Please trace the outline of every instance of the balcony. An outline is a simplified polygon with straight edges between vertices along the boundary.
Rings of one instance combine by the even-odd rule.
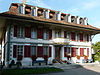
[[[70,40],[66,38],[67,39],[63,38],[57,38],[53,39],[53,44],[58,45],[68,45],[70,41]]]

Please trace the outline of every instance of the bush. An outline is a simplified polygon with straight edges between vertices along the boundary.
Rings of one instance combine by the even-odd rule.
[[[16,64],[18,69],[19,68],[23,65],[22,64],[21,62],[17,62]]]
[[[12,66],[13,64],[14,66],[15,62],[13,59],[9,65],[9,68],[13,67]]]
[[[54,59],[53,58],[52,63],[56,63],[56,60]]]

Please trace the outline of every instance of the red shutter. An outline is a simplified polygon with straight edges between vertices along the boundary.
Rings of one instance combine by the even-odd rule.
[[[64,32],[64,38],[67,38],[66,35],[67,34],[65,30]]]
[[[76,55],[76,48],[72,48],[71,53],[71,57],[75,57]]]
[[[52,47],[49,47],[49,57],[51,57],[51,55],[52,51],[51,53]]]
[[[42,46],[38,46],[37,49],[37,56],[39,57],[43,57],[43,47]]]
[[[17,37],[17,26],[14,26],[14,37]]]
[[[87,55],[89,58],[89,48],[87,48]]]
[[[49,30],[49,39],[52,39],[52,30]]]
[[[43,29],[41,28],[40,27],[37,31],[37,38],[39,39],[43,39]]]
[[[84,55],[84,48],[80,48],[80,57],[83,57]]]
[[[25,27],[25,37],[30,38],[31,38],[31,28],[29,27]]]
[[[83,33],[80,33],[80,42],[83,42]]]
[[[13,58],[16,58],[17,52],[17,45],[13,45]]]
[[[29,46],[24,46],[24,57],[30,57],[30,55],[31,47]]]
[[[75,33],[73,31],[71,34],[71,40],[74,41],[75,41]]]
[[[67,47],[64,47],[64,57],[67,57]]]
[[[87,33],[87,42],[89,42],[89,35]]]

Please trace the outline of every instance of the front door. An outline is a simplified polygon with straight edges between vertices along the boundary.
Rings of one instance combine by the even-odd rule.
[[[61,60],[60,59],[60,51],[61,47],[55,47],[55,59]]]

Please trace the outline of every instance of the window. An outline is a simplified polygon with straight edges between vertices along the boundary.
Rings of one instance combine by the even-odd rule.
[[[49,31],[48,30],[44,30],[43,38],[47,40],[48,38],[49,40]]]
[[[85,43],[87,40],[86,34],[85,33],[83,37],[85,38],[83,38]]]
[[[31,56],[36,55],[37,55],[37,47],[36,46],[32,46],[31,49]]]
[[[87,50],[88,49],[84,48],[84,55],[87,55]]]
[[[24,27],[18,27],[18,29],[17,34],[19,38],[23,38],[24,36]]]
[[[78,55],[78,48],[76,48],[76,55]]]
[[[34,28],[32,28],[31,34],[31,38],[37,38],[37,30]]]
[[[17,56],[23,56],[23,46],[22,45],[18,45],[17,48]]]
[[[79,34],[76,34],[76,40],[78,43],[79,39]]]
[[[55,31],[55,38],[60,38],[61,36],[61,35],[60,31]]]
[[[44,46],[43,49],[43,55],[48,55],[48,46]]]
[[[67,47],[67,54],[70,54],[71,52],[69,47]]]
[[[19,6],[19,13],[22,14],[23,14],[23,6],[21,6],[23,5]]]

